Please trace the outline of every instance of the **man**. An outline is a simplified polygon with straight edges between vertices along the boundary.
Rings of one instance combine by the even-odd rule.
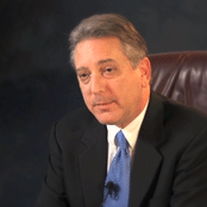
[[[82,21],[72,32],[70,36],[71,52],[71,63],[75,69],[83,96],[87,108],[81,109],[67,116],[54,125],[51,141],[51,150],[49,162],[49,168],[42,191],[39,197],[37,207],[47,207],[85,207],[112,206],[127,207],[207,207],[207,118],[196,110],[171,101],[150,90],[151,69],[146,43],[139,33],[129,21],[120,15],[112,14],[96,15]],[[118,172],[127,171],[129,184],[123,187],[118,185],[117,195],[118,199],[114,197],[116,182],[108,180],[111,175],[111,169],[121,148],[115,136],[120,130],[128,146],[124,153],[129,153],[130,166]],[[112,177],[116,177],[118,171],[114,170]],[[124,202],[118,204],[119,200]],[[121,196],[123,192],[128,192]]]

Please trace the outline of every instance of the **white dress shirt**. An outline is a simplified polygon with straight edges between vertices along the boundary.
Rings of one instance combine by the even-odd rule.
[[[129,150],[131,158],[132,162],[133,161],[133,157],[135,150],[134,150],[138,137],[139,132],[145,115],[148,104],[149,103],[147,103],[143,111],[129,124],[124,128],[122,129],[114,125],[107,125],[107,131],[108,149],[108,155],[107,168],[108,172],[111,164],[111,163],[119,148],[118,144],[115,138],[115,137],[118,132],[118,131],[122,130],[123,133],[129,144]]]

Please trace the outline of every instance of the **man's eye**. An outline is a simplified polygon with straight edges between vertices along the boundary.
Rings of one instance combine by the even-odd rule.
[[[113,68],[107,68],[104,70],[104,74],[108,76],[110,75],[110,76],[114,74],[115,73],[115,69]]]
[[[85,73],[80,73],[82,74],[78,74],[79,79],[84,82],[88,80],[89,76],[89,74]]]
[[[112,68],[106,68],[106,72],[110,73],[114,70]]]
[[[81,78],[85,78],[89,75],[85,74],[80,74],[79,77]]]
[[[110,67],[106,68],[105,67],[103,74],[105,77],[111,78],[117,75],[117,71],[116,68]]]

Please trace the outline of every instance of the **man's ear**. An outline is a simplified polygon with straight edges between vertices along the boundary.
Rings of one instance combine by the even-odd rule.
[[[150,86],[151,76],[151,64],[149,58],[145,57],[146,58],[141,59],[138,64],[138,66],[137,66],[141,73],[142,87],[144,88],[148,86],[149,84]]]

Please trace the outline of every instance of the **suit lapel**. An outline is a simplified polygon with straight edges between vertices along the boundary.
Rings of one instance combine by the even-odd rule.
[[[106,127],[100,124],[95,120],[90,126],[86,132],[83,136],[82,141],[85,146],[85,150],[80,154],[79,159],[80,168],[81,176],[81,180],[84,198],[86,207],[99,206],[102,201],[103,197],[103,188],[107,170],[107,138],[106,140],[107,134]]]
[[[142,125],[140,131],[136,147],[135,155],[131,173],[131,178],[130,207],[134,207],[141,206],[142,202],[149,196],[151,190],[153,190],[153,185],[156,180],[156,177],[162,164],[162,157],[159,153],[156,148],[158,145],[164,141],[163,124],[163,107],[158,95],[156,95],[152,91],[150,101],[147,112]]]

